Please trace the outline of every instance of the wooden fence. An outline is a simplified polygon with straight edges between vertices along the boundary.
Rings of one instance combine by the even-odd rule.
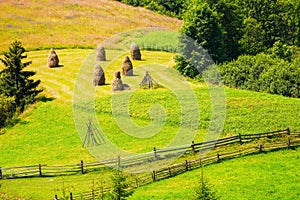
[[[189,152],[197,152],[213,148],[214,150],[218,147],[226,146],[237,143],[242,144],[248,143],[248,145],[240,145],[240,148],[233,151],[216,151],[214,155],[209,155],[202,158],[197,159],[193,160],[185,160],[184,162],[165,167],[147,174],[141,174],[136,176],[135,180],[130,183],[132,189],[157,181],[175,176],[190,170],[196,169],[202,166],[208,165],[214,163],[220,162],[226,159],[230,159],[246,155],[265,152],[279,149],[296,147],[300,146],[300,132],[295,132],[291,133],[289,129],[285,129],[287,130],[283,130],[258,134],[251,134],[239,135],[221,139],[214,141],[205,142],[194,144],[196,143],[192,143],[192,145],[186,149],[188,153]],[[110,192],[109,187],[104,190],[100,191],[87,192],[79,195],[70,195],[70,199],[95,199],[100,197],[98,196]],[[253,144],[249,142],[256,140],[263,139],[261,138],[276,139],[275,141],[267,142],[265,144],[258,140],[259,144]],[[154,149],[154,155],[158,156],[160,151],[158,149]],[[178,148],[181,149],[182,147]]]
[[[55,165],[39,164],[27,166],[20,166],[0,168],[0,179],[22,178],[27,177],[38,177],[57,176],[75,174],[79,173],[83,174],[102,169],[108,165],[114,166],[118,166],[120,168],[125,168],[140,165],[168,157],[176,156],[183,153],[197,152],[202,151],[216,149],[216,148],[230,145],[238,143],[242,144],[245,143],[250,142],[256,139],[269,138],[274,138],[285,137],[291,135],[289,127],[288,129],[264,133],[256,134],[241,134],[234,136],[206,142],[194,143],[194,141],[189,145],[185,145],[178,147],[172,147],[160,149],[154,147],[153,152],[146,153],[131,157],[125,158],[118,158],[110,160],[105,160],[98,162],[93,162],[89,163],[81,161],[77,164],[63,165]],[[300,135],[300,132],[294,132],[293,135]]]
[[[223,160],[238,157],[244,155],[273,150],[273,149],[288,148],[300,146],[300,131],[290,132],[289,127],[288,129],[276,131],[257,134],[240,134],[233,136],[216,140],[197,143],[193,142],[189,145],[185,145],[178,147],[170,147],[162,149],[156,148],[154,146],[153,152],[146,153],[141,155],[125,158],[119,158],[97,162],[89,163],[81,161],[77,164],[63,165],[52,165],[41,164],[26,166],[21,166],[0,168],[0,179],[6,179],[30,177],[42,177],[57,176],[75,174],[84,174],[103,169],[107,164],[111,165],[115,165],[121,168],[131,167],[136,165],[143,166],[143,164],[168,157],[185,153],[195,153],[203,151],[212,150],[211,153],[203,158],[194,160],[186,160],[185,162],[177,164],[144,174],[137,174],[135,180],[131,183],[131,187],[134,188],[156,181],[171,177],[196,168],[200,168],[200,162],[204,165],[219,162]],[[109,192],[111,188],[103,188],[100,190],[91,191],[77,195],[70,194],[70,199],[94,199],[99,196]],[[231,151],[227,148],[235,144],[244,144],[233,148]],[[271,140],[262,144],[261,140],[266,138]],[[253,144],[255,140],[259,142],[259,144]]]

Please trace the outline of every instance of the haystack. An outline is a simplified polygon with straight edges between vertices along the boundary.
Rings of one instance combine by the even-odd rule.
[[[106,53],[104,47],[101,45],[99,45],[96,50],[96,60],[101,61],[106,61]]]
[[[141,53],[138,45],[134,43],[131,45],[130,51],[132,60],[141,60]]]
[[[93,77],[93,85],[96,86],[101,85],[105,85],[105,76],[103,68],[98,64],[96,64],[95,67]]]
[[[115,71],[115,76],[112,82],[112,91],[118,91],[125,90],[129,90],[130,88],[127,84],[123,84],[122,80],[121,79],[121,74],[118,70],[116,73]]]
[[[120,72],[118,70],[116,73],[115,71],[115,76],[112,82],[112,91],[118,91],[123,90],[123,84],[121,78]]]
[[[50,68],[57,67],[59,67],[59,59],[54,49],[52,49],[51,48],[50,53],[48,57],[48,62],[47,66]]]
[[[123,61],[122,64],[122,75],[127,76],[132,76],[133,74],[133,66],[131,61],[128,56],[126,56]]]

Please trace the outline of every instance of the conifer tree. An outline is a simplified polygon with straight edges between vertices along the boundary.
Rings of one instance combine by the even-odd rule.
[[[126,176],[124,175],[122,171],[118,170],[117,170],[112,177],[112,185],[113,183],[112,191],[111,195],[113,200],[122,200],[127,199],[125,198],[129,196],[133,193],[130,191],[128,191],[128,189],[129,185],[128,185]]]
[[[2,94],[0,94],[0,124],[0,128],[6,125],[6,124],[13,116],[15,112],[15,108],[13,104],[14,100],[14,98],[13,97],[9,97],[5,96]]]
[[[195,189],[196,194],[194,198],[196,200],[218,200],[219,198],[216,194],[216,193],[213,189],[213,188],[204,178],[203,170],[203,166],[201,162],[201,175],[198,187],[196,188]]]
[[[9,51],[3,53],[5,58],[0,58],[1,62],[3,63],[5,67],[0,73],[0,90],[2,94],[8,97],[14,97],[14,104],[15,108],[20,110],[23,113],[25,106],[35,101],[36,97],[42,90],[38,90],[37,88],[40,83],[40,80],[34,81],[36,80],[29,79],[37,73],[31,71],[27,71],[23,69],[27,67],[33,62],[30,61],[26,62],[22,62],[22,58],[23,59],[27,58],[27,55],[22,55],[25,53],[25,49],[22,45],[20,41],[14,41],[9,48]]]

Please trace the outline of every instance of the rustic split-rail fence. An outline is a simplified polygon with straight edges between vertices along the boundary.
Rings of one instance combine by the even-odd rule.
[[[66,175],[75,174],[84,174],[103,169],[108,164],[114,164],[120,168],[125,168],[129,166],[140,165],[146,162],[149,162],[150,159],[155,160],[160,159],[172,153],[176,154],[183,151],[187,154],[199,153],[209,150],[211,151],[204,156],[193,160],[189,160],[156,170],[151,172],[138,174],[135,175],[135,180],[130,183],[132,189],[157,181],[167,178],[172,177],[187,171],[191,170],[210,164],[219,162],[223,160],[256,153],[260,153],[285,148],[292,148],[300,146],[300,131],[291,132],[289,128],[288,129],[276,131],[257,134],[241,134],[216,140],[197,143],[193,141],[189,145],[164,149],[159,149],[154,147],[153,152],[146,153],[141,157],[121,158],[119,157],[114,160],[95,162],[90,162],[90,163],[81,161],[77,164],[63,165],[55,165],[51,166],[46,164],[42,164],[27,166],[8,167],[2,168],[0,166],[0,179],[7,179],[31,177],[45,177]],[[109,193],[111,189],[107,187],[100,190],[95,190],[75,195],[70,192],[69,199],[94,199],[105,193]],[[54,198],[58,199],[57,194]]]

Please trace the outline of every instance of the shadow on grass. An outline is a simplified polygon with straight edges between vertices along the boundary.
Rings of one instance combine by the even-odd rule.
[[[59,66],[51,67],[51,68],[55,69],[56,68],[60,68],[65,66],[63,65],[57,65]]]
[[[45,102],[47,102],[55,100],[55,98],[51,97],[42,96],[38,98],[38,101]]]

